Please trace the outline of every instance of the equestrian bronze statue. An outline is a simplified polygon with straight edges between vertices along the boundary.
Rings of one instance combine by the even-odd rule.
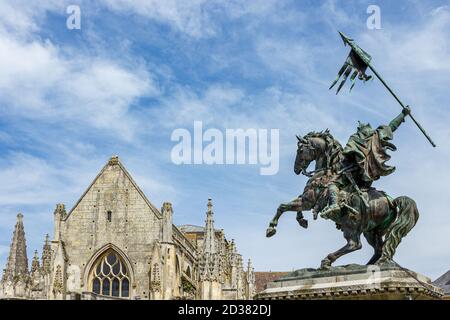
[[[393,139],[393,134],[408,116],[432,145],[436,147],[435,143],[411,113],[410,107],[404,104],[373,67],[371,56],[357,45],[355,41],[341,32],[339,32],[344,44],[352,49],[329,89],[334,87],[341,78],[336,94],[342,89],[348,78],[351,82],[350,91],[358,79],[364,82],[375,78],[365,73],[369,69],[402,107],[402,112],[388,124],[374,129],[368,124],[360,123],[355,134],[351,136],[344,148],[329,132],[311,132],[301,138],[297,136],[298,146],[294,169],[295,175],[303,174],[309,178],[302,195],[290,202],[280,205],[266,232],[267,237],[274,236],[279,219],[285,211],[297,211],[297,220],[301,227],[308,228],[308,222],[304,217],[302,212],[312,210],[314,219],[320,217],[334,221],[338,229],[342,230],[347,243],[344,247],[328,255],[322,260],[321,268],[330,268],[332,263],[340,257],[361,248],[361,233],[365,236],[368,242],[374,249],[374,254],[367,264],[382,264],[391,262],[397,248],[401,241],[416,224],[419,214],[414,200],[406,196],[393,199],[384,192],[372,187],[373,181],[393,173],[395,168],[385,163],[391,158],[387,151],[395,151],[396,147],[389,141]],[[306,170],[313,161],[316,167],[311,173]]]
[[[374,249],[374,254],[367,264],[383,264],[391,261],[400,242],[416,224],[419,214],[415,201],[405,195],[394,199],[384,192],[372,187],[372,182],[393,173],[396,168],[385,163],[391,158],[387,151],[396,151],[396,146],[390,142],[394,133],[410,112],[408,106],[388,125],[384,125],[374,129],[368,124],[359,124],[356,133],[352,135],[344,149],[328,130],[321,132],[311,132],[303,137],[297,137],[298,145],[294,168],[295,175],[303,174],[309,178],[302,195],[288,203],[281,204],[269,225],[266,236],[271,238],[276,232],[276,228],[279,219],[284,212],[291,211],[297,212],[297,220],[301,227],[308,228],[308,222],[304,217],[302,212],[312,210],[314,219],[318,217],[334,221],[338,229],[342,231],[347,243],[340,249],[327,255],[321,262],[321,268],[329,268],[333,262],[342,256],[361,248],[361,233]],[[306,170],[313,161],[316,167],[311,173]]]

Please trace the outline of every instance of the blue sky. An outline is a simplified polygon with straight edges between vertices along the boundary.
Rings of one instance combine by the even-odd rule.
[[[257,270],[290,270],[305,267],[317,267],[324,256],[344,244],[342,236],[329,221],[311,221],[309,230],[299,229],[293,213],[287,213],[280,221],[277,236],[265,239],[265,230],[279,203],[291,200],[302,192],[306,179],[295,175],[292,169],[296,148],[295,135],[328,128],[343,144],[356,127],[357,120],[369,122],[374,126],[389,122],[401,109],[377,81],[357,84],[351,94],[345,88],[338,97],[327,89],[348,53],[337,33],[339,29],[355,38],[362,47],[372,54],[374,65],[405,101],[439,146],[433,150],[410,120],[396,132],[395,141],[398,148],[389,162],[398,168],[394,174],[375,184],[393,196],[408,195],[417,201],[421,216],[416,227],[398,248],[397,262],[434,279],[450,268],[450,217],[448,213],[450,140],[448,98],[450,79],[450,8],[448,1],[246,1],[242,0],[150,1],[105,0],[93,1],[0,1],[0,195],[0,265],[4,266],[17,212],[24,212],[30,260],[34,249],[41,249],[45,233],[52,234],[54,205],[62,201],[70,209],[111,155],[117,154],[151,201],[158,207],[165,201],[173,202],[175,224],[204,224],[207,197],[213,197],[216,227],[225,229],[228,238],[234,238],[245,259],[251,257]],[[261,176],[256,165],[196,166],[176,166],[170,161],[171,133],[176,128],[192,129],[195,120],[201,120],[206,128],[245,128],[280,129],[280,172],[273,176]],[[81,30],[67,30],[65,7],[75,3],[81,7]],[[381,30],[368,30],[366,8],[373,3],[381,8]],[[373,252],[364,241],[364,248],[339,260],[338,264],[367,262]]]

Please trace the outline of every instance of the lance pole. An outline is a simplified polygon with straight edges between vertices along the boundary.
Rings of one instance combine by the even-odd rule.
[[[374,74],[381,82],[384,86],[391,94],[401,106],[404,110],[406,107],[384,80],[378,73],[371,64],[371,58],[369,54],[362,49],[350,38],[341,32],[339,30],[339,33],[343,40],[344,44],[348,44],[351,48],[361,59],[370,69]],[[412,120],[424,135],[434,148],[436,145],[423,128],[413,116],[410,112],[409,115]]]
[[[393,96],[403,109],[406,109],[406,107],[403,103],[393,91],[387,84],[384,80],[378,73],[371,64],[368,64],[368,66],[376,77],[379,79],[384,86],[391,94]],[[431,138],[420,124],[414,117],[410,112],[409,115],[412,120],[424,135],[434,148],[436,145]]]

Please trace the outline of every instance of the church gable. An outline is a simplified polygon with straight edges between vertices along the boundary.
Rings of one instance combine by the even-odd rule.
[[[98,198],[97,193],[103,192],[109,195],[104,199],[106,204],[108,201],[114,202],[118,202],[119,198],[125,196],[125,198],[120,200],[130,200],[130,193],[135,196],[134,201],[141,201],[147,205],[152,213],[158,218],[162,217],[154,205],[150,202],[123,165],[119,160],[117,156],[113,156],[103,168],[97,176],[70,211],[68,217],[70,216],[72,212],[76,212],[80,205],[93,200],[93,198]],[[113,194],[118,195],[114,197],[111,195]]]
[[[160,222],[161,216],[159,212],[148,200],[116,156],[112,157],[98,175],[63,221],[62,239],[70,251],[88,247],[92,255],[94,249],[113,242],[124,250],[131,247],[137,250],[141,250],[160,236]]]

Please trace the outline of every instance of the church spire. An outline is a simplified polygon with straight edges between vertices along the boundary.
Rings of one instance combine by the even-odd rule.
[[[50,272],[51,256],[51,247],[48,234],[46,234],[46,236],[42,252],[42,256],[41,260],[42,264],[42,272],[45,274]]]
[[[246,298],[249,299],[253,299],[253,297],[255,293],[255,274],[254,269],[252,265],[252,263],[250,259],[248,259],[247,269],[246,274],[247,281],[246,286]]]
[[[248,283],[250,283],[254,282],[254,269],[252,264],[251,259],[248,259],[247,270],[247,279]]]
[[[215,237],[214,226],[213,214],[212,207],[213,207],[211,198],[208,199],[208,200],[206,216],[205,236],[204,245],[204,253],[209,253],[213,254],[216,253]]]
[[[203,246],[203,250],[201,255],[199,267],[200,271],[200,281],[213,282],[217,285],[222,281],[221,276],[221,257],[219,253],[218,245],[216,242],[213,215],[213,209],[212,200],[208,198],[205,226],[205,230]],[[202,299],[211,299],[216,294],[212,288],[213,284],[210,283],[208,289],[202,290]]]
[[[26,249],[26,243],[24,227],[23,222],[23,216],[20,212],[17,216],[17,220],[14,231],[13,236],[12,242],[10,248],[10,252],[8,257],[6,267],[3,276],[3,280],[23,278],[26,278],[28,275],[28,261]]]
[[[31,273],[34,273],[39,271],[40,267],[39,259],[38,255],[38,251],[36,250],[35,249],[33,260],[32,259]]]

